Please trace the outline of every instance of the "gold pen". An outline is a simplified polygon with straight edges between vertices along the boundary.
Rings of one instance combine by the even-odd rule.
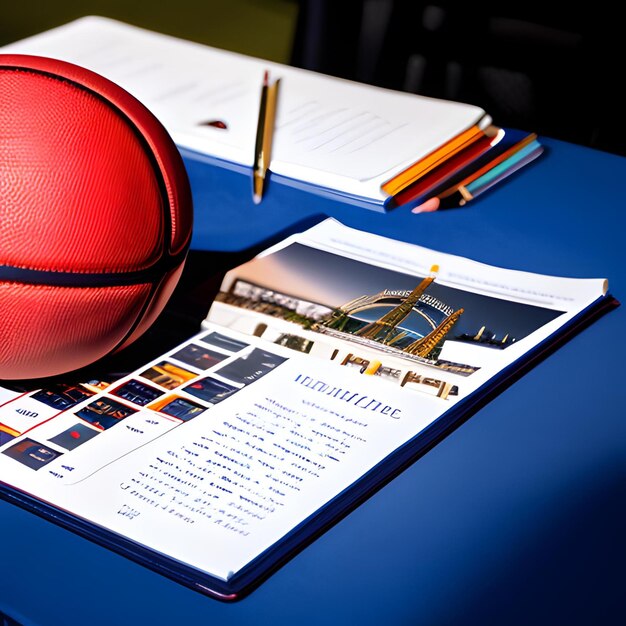
[[[270,86],[269,81],[269,72],[265,70],[261,94],[255,149],[255,158],[253,170],[253,201],[257,204],[261,202],[264,191],[266,175],[270,164],[273,135],[275,119],[279,79],[275,80]]]

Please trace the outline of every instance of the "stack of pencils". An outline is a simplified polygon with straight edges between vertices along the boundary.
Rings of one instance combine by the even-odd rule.
[[[391,197],[389,208],[401,206],[410,208],[416,213],[463,206],[538,157],[544,150],[535,133],[529,133],[514,129],[503,129],[488,123],[484,128],[479,125],[472,127],[383,184],[381,189]]]

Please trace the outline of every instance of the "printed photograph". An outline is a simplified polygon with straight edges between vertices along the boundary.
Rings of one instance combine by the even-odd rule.
[[[76,412],[75,415],[90,423],[100,430],[105,430],[117,424],[127,417],[137,412],[137,410],[126,405],[109,398],[101,397]]]
[[[237,352],[248,346],[249,344],[232,338],[217,332],[211,332],[201,337],[201,341],[206,343],[231,352]]]
[[[169,395],[151,404],[148,408],[179,419],[183,421],[187,421],[197,416],[201,413],[207,410],[207,407],[201,405],[182,397],[173,395]]]
[[[96,392],[81,384],[67,384],[59,383],[47,388],[39,390],[33,393],[31,397],[43,403],[60,411],[71,407],[94,395]]]
[[[110,391],[111,394],[138,405],[145,406],[166,392],[132,378],[118,387]]]
[[[28,467],[37,470],[59,457],[62,454],[40,443],[29,438],[26,438],[3,450],[3,454],[18,461]]]
[[[197,380],[183,388],[185,392],[207,402],[214,404],[218,403],[235,393],[239,388],[210,377],[206,377]]]
[[[55,444],[68,450],[72,450],[96,436],[100,431],[81,423],[77,423],[70,428],[49,439],[50,442]]]
[[[262,323],[261,315],[296,323],[308,330],[384,352],[405,359],[412,360],[464,375],[470,374],[477,369],[470,363],[450,361],[446,355],[466,355],[469,351],[462,346],[492,350],[503,350],[559,316],[562,312],[536,305],[523,304],[437,284],[438,267],[433,266],[429,274],[417,277],[343,257],[299,244],[293,244],[270,255],[254,259],[240,267],[237,276],[226,293],[222,291],[216,296],[217,301],[259,314],[259,327]]]
[[[193,344],[189,344],[170,356],[182,362],[202,370],[208,369],[218,364],[230,356]]]
[[[409,371],[403,378],[400,386],[410,388],[414,387],[421,391],[428,391],[432,394],[445,400],[450,396],[457,396],[459,392],[458,386],[452,384],[447,381],[425,376]]]
[[[168,361],[162,361],[154,365],[141,373],[141,376],[168,390],[172,390],[187,382],[198,375]]]
[[[272,341],[274,343],[302,353],[310,353],[314,342],[309,339],[290,333],[281,333]]]
[[[257,380],[288,359],[258,348],[255,348],[250,352],[229,363],[215,372],[221,376],[236,383],[247,385]]]

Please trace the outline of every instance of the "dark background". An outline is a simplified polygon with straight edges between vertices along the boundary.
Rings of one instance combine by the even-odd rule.
[[[492,2],[448,2],[426,3],[401,0],[301,0],[300,18],[297,25],[292,61],[296,65],[395,89],[479,105],[489,112],[497,125],[517,128],[619,154],[626,154],[626,128],[621,110],[619,61],[623,56],[623,27],[615,8],[602,2],[580,3]]]
[[[299,4],[294,0],[177,0],[173,2],[161,2],[153,0],[34,0],[30,2],[17,2],[3,3],[0,25],[0,46],[60,25],[86,15],[99,15],[116,19],[149,29],[213,46],[288,64]]]

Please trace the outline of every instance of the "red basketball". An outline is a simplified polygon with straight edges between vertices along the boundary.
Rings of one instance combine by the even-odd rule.
[[[0,55],[0,379],[38,378],[67,372],[87,365],[130,344],[149,328],[166,304],[182,272],[191,237],[192,204],[188,178],[180,154],[166,130],[144,105],[117,85],[95,73],[66,62],[27,55]]]

